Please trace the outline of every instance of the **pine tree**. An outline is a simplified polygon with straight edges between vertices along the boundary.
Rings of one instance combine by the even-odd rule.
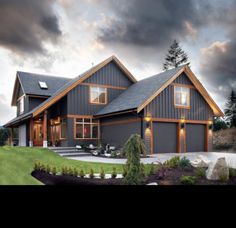
[[[227,122],[228,121],[229,121],[231,129],[232,127],[236,127],[236,95],[234,91],[232,89],[231,95],[230,95],[226,104],[225,114]]]
[[[173,43],[170,47],[168,51],[168,53],[165,59],[165,63],[163,65],[163,70],[165,70],[165,71],[170,69],[179,67],[182,64],[187,62],[188,61],[188,57],[187,55],[182,49],[179,44],[175,39]]]

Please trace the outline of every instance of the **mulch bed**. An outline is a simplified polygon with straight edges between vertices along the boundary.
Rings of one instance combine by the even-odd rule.
[[[57,175],[57,176],[41,171],[33,171],[31,174],[32,176],[41,182],[46,185],[88,185],[86,186],[93,185],[123,185],[122,179],[97,179],[83,178],[68,176]]]
[[[147,183],[157,182],[160,185],[184,185],[180,182],[180,178],[183,176],[196,176],[196,168],[191,168],[187,170],[184,170],[180,168],[175,168],[171,169],[168,169],[167,171],[164,179],[159,179],[159,175],[158,172],[151,176],[147,179]],[[197,177],[197,181],[196,181],[195,185],[236,185],[236,177],[232,177],[229,181],[225,182],[220,181],[216,181],[208,180],[204,177]]]

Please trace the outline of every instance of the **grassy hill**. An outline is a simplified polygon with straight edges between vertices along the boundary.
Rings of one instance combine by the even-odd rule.
[[[4,147],[0,147],[0,185],[40,185],[41,183],[32,177],[31,174],[35,161],[38,161],[60,168],[63,166],[67,166],[76,167],[79,169],[84,169],[84,171],[88,173],[91,168],[93,168],[95,172],[100,172],[101,167],[105,168],[104,169],[106,173],[111,173],[114,166],[118,170],[116,171],[122,173],[122,165],[118,165],[95,163],[83,162],[72,160],[66,159],[62,157],[47,149],[39,148],[12,147],[6,146]]]

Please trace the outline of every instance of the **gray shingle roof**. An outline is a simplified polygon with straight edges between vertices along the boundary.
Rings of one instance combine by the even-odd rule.
[[[60,88],[67,83],[73,79],[54,76],[43,75],[30,73],[22,72],[18,71],[17,73],[19,77],[19,79],[22,85],[24,93],[27,94],[39,95],[44,96],[51,96]],[[39,85],[39,81],[46,82],[48,89],[41,89]]]
[[[156,92],[160,89],[162,85],[173,77],[180,69],[184,67],[185,66],[182,66],[177,68],[170,70],[164,72],[145,79],[138,82],[134,84],[130,87],[117,98],[110,103],[96,114],[97,116],[102,115],[128,110],[136,109],[137,108],[141,105]]]

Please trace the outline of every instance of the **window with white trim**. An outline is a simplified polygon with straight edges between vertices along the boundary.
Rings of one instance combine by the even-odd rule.
[[[75,138],[78,139],[98,139],[99,137],[99,122],[100,121],[89,118],[76,118],[75,121]]]
[[[91,86],[90,89],[90,103],[95,104],[106,104],[107,102],[107,89],[102,87],[97,87]]]
[[[180,107],[187,108],[185,107],[190,107],[190,88],[186,87],[179,86],[175,86],[174,89],[174,97],[175,101],[174,102],[175,106]]]
[[[19,112],[20,114],[24,113],[24,96],[22,96],[19,100]]]

